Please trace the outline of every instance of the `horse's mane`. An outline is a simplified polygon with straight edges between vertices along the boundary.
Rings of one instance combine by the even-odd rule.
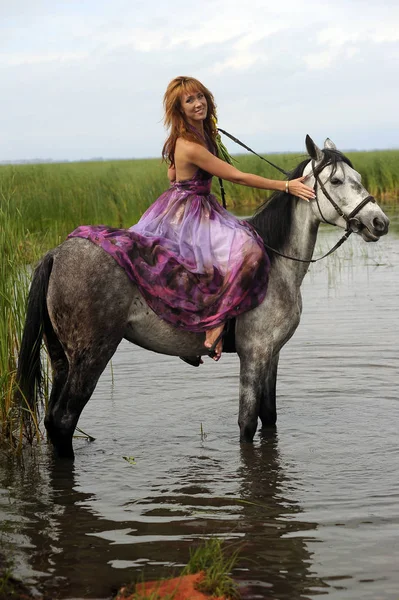
[[[258,208],[252,217],[248,219],[250,223],[258,232],[266,243],[275,250],[280,252],[290,234],[292,218],[292,209],[293,203],[297,204],[298,198],[280,191],[276,191]],[[328,165],[332,166],[330,178],[335,174],[339,162],[343,162],[352,167],[351,161],[338,150],[325,148],[322,150],[323,158],[316,168],[314,173],[317,175]],[[289,173],[288,179],[291,180],[301,177],[306,166],[312,159],[308,158],[303,161]],[[275,258],[276,254],[266,249],[271,261]]]

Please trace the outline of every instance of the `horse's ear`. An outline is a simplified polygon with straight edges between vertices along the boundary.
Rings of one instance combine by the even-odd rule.
[[[335,144],[328,138],[327,137],[324,143],[324,148],[330,149],[331,150],[335,150],[337,149]]]
[[[317,161],[321,161],[323,157],[322,151],[321,151],[309,135],[306,135],[305,141],[307,150],[309,155],[313,160]]]

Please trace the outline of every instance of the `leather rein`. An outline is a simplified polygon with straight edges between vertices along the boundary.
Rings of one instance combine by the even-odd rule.
[[[315,179],[315,187],[314,185],[315,198],[319,212],[323,222],[335,226],[337,225],[329,221],[325,218],[322,212],[317,195],[317,186],[319,186],[324,195],[329,201],[338,214],[346,221],[346,229],[344,234],[335,245],[335,246],[322,256],[315,259],[301,259],[284,254],[272,248],[265,242],[263,242],[265,247],[272,252],[282,257],[295,261],[305,263],[314,263],[327,257],[340,247],[349,237],[354,231],[359,232],[362,228],[361,221],[355,217],[363,207],[370,202],[375,203],[375,198],[370,195],[365,198],[353,209],[349,215],[345,214],[337,203],[333,199],[326,189],[315,169],[316,162],[312,159],[312,172]],[[224,130],[218,128],[218,130],[240,145],[272,166],[288,177],[289,173],[265,158],[258,154],[239,140]]]

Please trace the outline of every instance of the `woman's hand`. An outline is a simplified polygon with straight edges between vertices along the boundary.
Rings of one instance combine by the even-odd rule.
[[[308,201],[315,198],[315,194],[313,189],[306,185],[302,183],[306,176],[301,177],[293,180],[288,180],[288,187],[289,193],[302,199]]]

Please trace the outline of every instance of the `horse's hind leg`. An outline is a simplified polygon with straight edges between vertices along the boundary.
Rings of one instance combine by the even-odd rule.
[[[49,320],[54,336],[52,340],[56,378],[55,387],[45,418],[45,424],[49,438],[60,456],[73,457],[72,436],[82,410],[90,398],[100,376],[124,335],[131,302],[132,283],[114,259],[97,246],[88,240],[74,238],[66,241],[55,250],[53,266],[47,292],[47,304]],[[62,350],[68,363],[68,369],[66,378],[66,364]]]
[[[45,424],[49,438],[54,447],[58,457],[69,458],[74,458],[72,439],[74,431],[81,413],[91,396],[95,388],[99,378],[116,349],[120,341],[119,339],[104,347],[94,346],[86,348],[70,357],[68,374],[64,385],[59,394],[52,394],[45,420]],[[62,376],[59,376],[58,383],[62,382]]]
[[[52,384],[50,397],[47,410],[47,413],[51,413],[52,408],[57,402],[67,381],[69,370],[69,364],[62,346],[51,327],[47,327],[45,334],[45,341],[51,364],[52,374]]]

